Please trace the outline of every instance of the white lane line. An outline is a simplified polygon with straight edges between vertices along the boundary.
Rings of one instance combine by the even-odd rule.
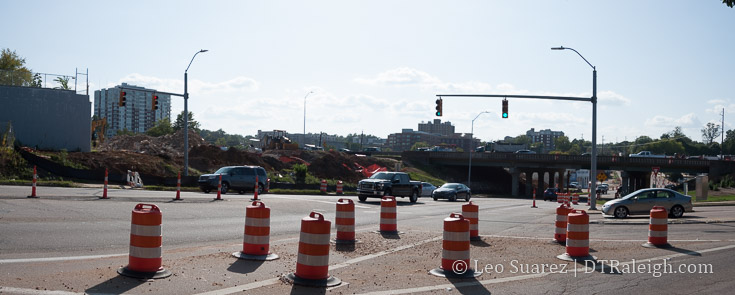
[[[267,197],[272,198],[287,199],[304,201],[308,201],[317,202],[335,205],[337,200],[333,201],[313,200],[314,199],[298,198],[291,197],[277,196],[270,195]],[[355,205],[355,208],[369,209],[372,208],[367,206]]]
[[[92,259],[125,256],[129,255],[126,253],[124,254],[117,254],[101,255],[81,256],[59,257],[34,258],[14,259],[4,259],[0,260],[0,264],[13,263],[23,263],[44,262],[63,261]]]
[[[364,256],[359,257],[334,265],[329,265],[329,270],[333,270],[346,267],[356,263],[375,258],[414,247],[424,244],[442,239],[442,236],[432,238],[411,244],[387,250]],[[278,282],[280,278],[274,278],[263,281],[251,283],[232,287],[203,293],[199,293],[196,295],[224,295],[247,291],[258,288],[274,284]]]
[[[18,288],[10,287],[6,287],[0,286],[0,294],[5,293],[25,295],[82,295],[86,293],[78,293],[62,291],[39,290],[33,289]]]
[[[199,293],[196,295],[220,295],[231,294],[250,290],[270,285],[274,284],[279,282],[280,278],[276,277],[278,278],[273,278],[262,281],[246,284],[228,288],[211,291],[209,292]]]
[[[479,235],[480,237],[497,238],[523,239],[540,240],[553,240],[553,237],[528,237],[516,236],[494,235]],[[726,242],[735,241],[735,240],[709,240],[696,239],[692,240],[667,240],[673,242]],[[624,240],[602,239],[589,239],[590,241],[611,242],[647,242],[647,239],[635,240]]]
[[[511,277],[494,279],[472,282],[462,282],[454,284],[446,284],[404,289],[363,293],[360,295],[376,295],[403,294],[426,292],[440,290],[445,290],[448,288],[453,288],[458,289],[462,287],[478,286],[525,280],[544,277],[553,273],[549,272],[525,275]],[[726,250],[735,248],[735,245],[726,246],[697,251],[692,251],[684,253],[680,253],[634,261],[637,263],[644,262],[651,262],[656,260],[660,260],[693,255],[704,253]],[[627,262],[620,264],[630,264],[635,262]]]

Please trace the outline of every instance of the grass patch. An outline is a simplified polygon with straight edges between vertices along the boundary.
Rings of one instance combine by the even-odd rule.
[[[72,181],[64,180],[38,180],[36,186],[60,187],[82,187],[76,183]],[[9,185],[28,186],[32,186],[32,181],[30,180],[4,179],[6,180],[0,180],[0,185]]]
[[[408,172],[410,179],[414,181],[428,182],[438,187],[445,183],[447,182],[439,178],[426,174],[418,172]]]
[[[696,191],[692,190],[690,190],[687,195],[691,197],[692,198],[692,202],[696,203],[697,202],[712,202],[731,201],[735,201],[735,195],[723,195],[715,196],[709,195],[706,200],[702,200],[700,201],[696,200]],[[683,194],[683,190],[678,192]]]

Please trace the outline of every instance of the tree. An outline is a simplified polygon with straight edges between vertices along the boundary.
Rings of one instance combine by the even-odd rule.
[[[29,87],[40,87],[40,74],[33,75],[31,70],[25,67],[25,59],[17,55],[15,51],[6,48],[2,50],[0,57],[0,85],[24,86]]]
[[[57,89],[70,90],[69,83],[69,77],[64,76],[60,76],[53,80],[61,85],[58,87],[54,87]]]
[[[173,127],[171,126],[170,119],[168,118],[164,118],[158,121],[157,121],[154,127],[152,127],[146,131],[146,134],[150,136],[157,137],[164,135],[170,134],[174,133]]]
[[[189,111],[188,116],[188,126],[190,130],[195,130],[193,131],[199,132],[200,123],[194,120],[193,113]],[[181,113],[177,115],[177,118],[173,126],[174,131],[178,131],[184,127],[184,121],[183,117],[184,113],[183,110]]]
[[[556,150],[562,152],[567,152],[571,149],[572,145],[567,136],[561,136],[556,138],[554,142]]]
[[[703,142],[708,145],[711,144],[714,140],[716,138],[720,135],[720,126],[721,125],[710,122],[702,129],[701,130],[702,134]]]
[[[733,8],[735,5],[735,0],[722,0],[722,3],[727,5],[728,7]]]

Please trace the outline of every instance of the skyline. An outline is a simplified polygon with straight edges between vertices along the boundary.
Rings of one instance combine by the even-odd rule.
[[[500,119],[501,99],[444,98],[444,117],[434,117],[436,94],[499,94],[591,96],[592,70],[581,58],[571,51],[551,51],[550,47],[563,46],[576,49],[598,70],[598,143],[630,141],[643,134],[655,139],[679,126],[693,140],[702,141],[700,130],[708,122],[720,123],[720,113],[725,107],[725,130],[735,128],[728,119],[735,114],[735,85],[727,79],[733,76],[735,44],[727,30],[735,25],[734,10],[717,1],[672,1],[663,6],[652,2],[622,1],[611,3],[588,3],[584,1],[543,2],[429,1],[349,1],[292,2],[288,1],[217,1],[202,3],[191,1],[133,1],[123,4],[82,1],[59,3],[44,1],[2,1],[0,6],[14,12],[0,21],[8,30],[0,33],[1,47],[10,49],[26,59],[26,66],[37,72],[68,74],[89,68],[90,93],[124,83],[175,93],[183,93],[183,73],[192,55],[202,48],[210,51],[197,56],[189,70],[189,108],[205,130],[222,129],[230,134],[253,135],[259,130],[284,129],[291,133],[302,133],[304,96],[311,91],[306,104],[306,133],[346,134],[363,132],[383,137],[437,118],[454,124],[458,133],[470,133],[472,119],[483,111],[489,111],[474,122],[474,134],[484,142],[522,134],[530,128],[563,131],[570,139],[591,137],[591,103],[509,99],[509,119]],[[183,111],[183,101],[172,97],[172,115]]]

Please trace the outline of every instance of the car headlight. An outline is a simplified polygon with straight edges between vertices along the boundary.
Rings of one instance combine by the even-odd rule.
[[[384,185],[383,183],[379,183],[375,186],[377,186],[377,188],[381,189],[385,186]]]

